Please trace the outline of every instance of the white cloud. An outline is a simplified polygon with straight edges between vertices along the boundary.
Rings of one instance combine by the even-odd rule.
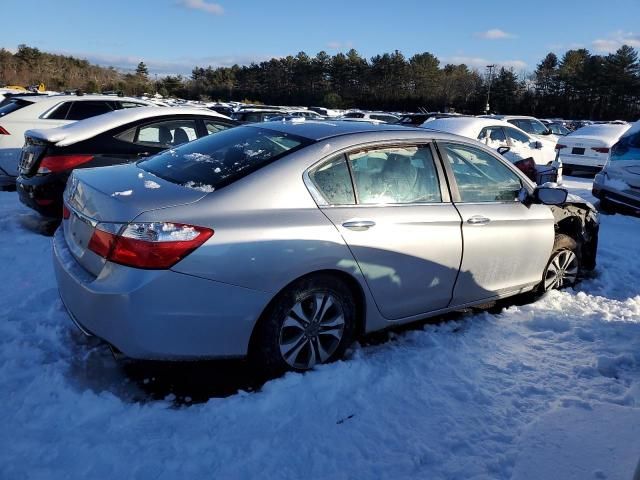
[[[513,38],[516,36],[500,29],[490,29],[486,31],[476,33],[476,37],[489,40],[495,40]]]
[[[351,41],[345,42],[336,41],[332,41],[327,44],[327,48],[329,49],[336,50],[340,50],[345,49],[345,50],[353,48],[353,45]]]
[[[592,42],[592,45],[595,51],[601,53],[610,53],[615,51],[625,44],[635,48],[640,48],[640,34],[636,34],[632,32],[627,32],[620,30],[609,35],[608,38],[601,39],[597,39]]]
[[[215,3],[211,3],[205,0],[181,0],[177,3],[182,6],[189,9],[198,10],[211,14],[216,15],[223,15],[224,11],[223,7],[219,4]]]
[[[132,56],[101,54],[81,52],[63,51],[54,51],[51,53],[57,53],[87,59],[89,62],[103,66],[112,66],[119,70],[127,72],[133,72],[140,61],[144,61],[151,75],[157,74],[160,76],[181,74],[184,75],[190,75],[194,67],[228,67],[235,64],[242,65],[247,65],[253,62],[257,63],[278,57],[273,55],[252,54],[236,56],[230,55],[226,56],[194,57],[182,58],[178,60],[171,59],[165,60]]]
[[[527,68],[527,63],[521,60],[504,60],[500,61],[488,60],[482,57],[460,56],[454,56],[452,57],[444,58],[444,63],[455,64],[466,64],[467,66],[479,69],[484,69],[488,65],[496,65],[499,67],[512,68],[515,70],[523,70]]]

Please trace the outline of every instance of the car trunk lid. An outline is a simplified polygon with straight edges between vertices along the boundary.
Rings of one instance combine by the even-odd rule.
[[[206,192],[183,187],[152,175],[131,164],[91,169],[76,170],[69,179],[64,195],[65,205],[68,210],[64,215],[63,224],[65,239],[73,255],[84,268],[97,277],[107,261],[89,249],[89,244],[97,226],[101,224],[127,224],[144,212],[180,205],[193,203],[205,196]]]

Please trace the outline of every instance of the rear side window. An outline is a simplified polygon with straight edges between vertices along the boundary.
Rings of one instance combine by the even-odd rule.
[[[197,138],[196,128],[196,124],[194,120],[176,120],[170,121],[157,122],[138,127],[133,142],[142,144],[160,147],[165,147],[181,145]]]
[[[439,183],[433,157],[429,146],[407,146],[376,149],[354,153],[348,155],[359,204],[399,204],[422,203],[437,203],[442,201]]]
[[[359,112],[350,112],[346,114],[343,116],[346,118],[364,118],[364,114]]]
[[[639,130],[632,133],[624,135],[614,146],[611,151],[610,160],[611,162],[624,161],[640,161],[640,130]]]
[[[48,119],[53,119],[62,120],[66,119],[68,113],[72,102],[63,102],[63,103],[54,108],[46,117]]]
[[[330,205],[349,205],[355,203],[355,198],[351,178],[348,167],[343,155],[339,156],[325,163],[310,173],[310,177],[313,182],[320,192]]]
[[[68,112],[66,119],[69,120],[81,120],[113,111],[112,107],[107,102],[99,101],[76,101],[72,103],[69,113]]]
[[[204,121],[207,132],[208,135],[220,132],[220,131],[225,130],[232,127],[232,125],[224,123],[212,121],[210,120],[206,120]]]
[[[13,112],[32,104],[33,103],[24,100],[16,99],[12,99],[0,107],[0,117],[3,117]]]
[[[183,146],[168,150],[138,164],[141,168],[169,181],[193,188],[209,192],[229,184],[292,152],[312,143],[311,140],[271,130],[246,126],[229,129],[200,139]]]
[[[506,144],[507,140],[503,130],[501,127],[487,127],[483,129],[478,137],[478,140],[493,148],[497,148]]]

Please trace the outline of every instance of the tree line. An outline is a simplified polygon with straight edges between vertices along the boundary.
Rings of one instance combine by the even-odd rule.
[[[597,120],[625,119],[636,120],[640,117],[640,64],[637,51],[626,44],[607,56],[594,54],[585,49],[568,50],[561,58],[550,52],[530,74],[517,75],[513,69],[501,67],[491,75],[465,65],[442,64],[436,56],[425,51],[407,58],[399,51],[364,58],[354,48],[347,52],[330,55],[323,51],[312,57],[303,52],[289,56],[243,66],[219,67],[195,67],[190,77],[166,76],[156,82],[150,81],[146,65],[141,62],[134,73],[122,73],[112,67],[104,68],[73,57],[49,54],[21,44],[15,54],[0,48],[0,84],[28,84],[45,82],[50,89],[82,89],[86,91],[118,90],[128,94],[155,93],[189,99],[252,101],[270,104],[375,109],[398,111],[451,111],[474,114],[483,113],[490,88],[490,111],[505,114],[529,114],[540,117],[585,118]]]

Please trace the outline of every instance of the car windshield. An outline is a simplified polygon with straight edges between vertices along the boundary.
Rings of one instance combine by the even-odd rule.
[[[12,99],[0,106],[0,117],[2,117],[20,109],[33,103],[25,100],[17,99]]]
[[[139,167],[153,174],[169,181],[208,192],[221,188],[281,157],[311,143],[311,140],[267,129],[246,126],[229,129],[189,143],[177,148],[164,151],[160,154],[138,163]]]
[[[622,161],[640,161],[640,129],[636,130],[635,131],[625,134],[614,146],[611,151],[610,160],[611,162]]]

